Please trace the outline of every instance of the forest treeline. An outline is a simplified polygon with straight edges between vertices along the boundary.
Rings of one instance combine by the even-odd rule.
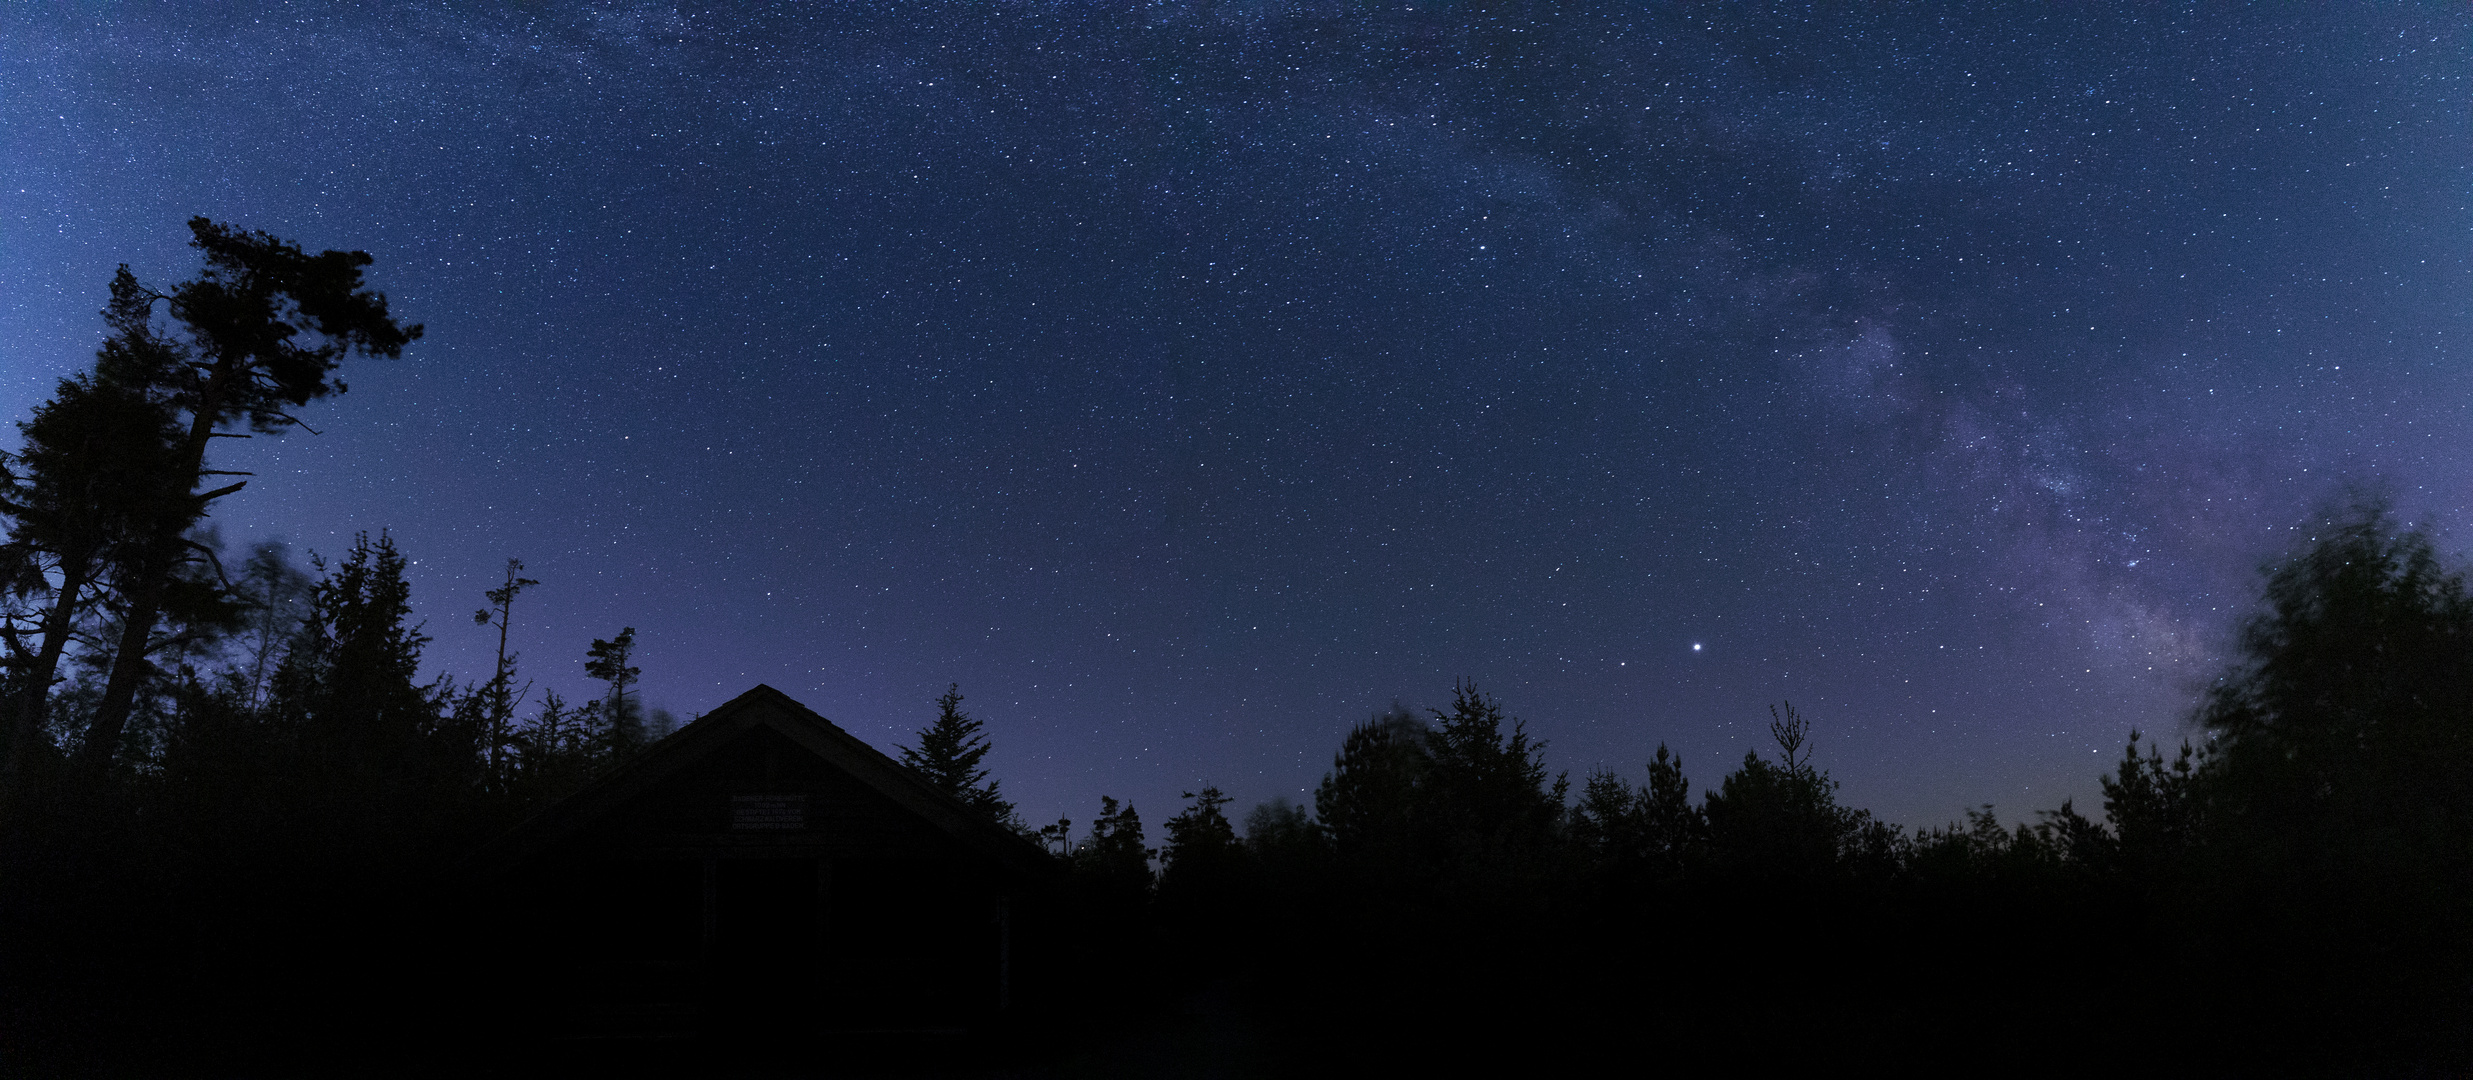
[[[1021,1042],[1061,1068],[1128,1071],[1109,1046],[1227,1058],[1272,1073],[1480,1061],[1761,1069],[1877,1061],[1918,1071],[2420,1074],[2473,1065],[2473,605],[2463,573],[2374,499],[2329,512],[2306,544],[2271,566],[2236,663],[2208,688],[2176,746],[2131,732],[2094,809],[2065,804],[2006,826],[1987,807],[1943,828],[1906,830],[1844,803],[1793,705],[1771,710],[1770,745],[1701,783],[1662,745],[1631,771],[1567,776],[1504,704],[1469,682],[1423,713],[1396,707],[1348,730],[1309,806],[1276,800],[1244,811],[1207,786],[1150,832],[1134,806],[1103,797],[1089,822],[1025,823],[990,774],[988,734],[952,686],[900,759],[928,782],[1048,848],[1063,884],[1042,938],[1026,942]],[[21,1073],[315,1070],[346,1046],[443,1061],[489,1057],[557,1003],[490,1003],[488,942],[577,916],[560,910],[471,910],[455,882],[465,855],[665,733],[634,694],[633,627],[567,657],[604,688],[582,702],[536,693],[509,643],[532,579],[512,560],[465,632],[497,635],[496,665],[478,681],[419,677],[427,629],[413,618],[403,555],[383,533],[301,568],[276,544],[228,552],[212,532],[211,504],[251,480],[214,466],[215,439],[276,436],[329,394],[347,357],[393,357],[418,338],[363,281],[364,253],[320,252],[196,219],[202,273],[162,292],[119,273],[98,358],[32,413],[0,477],[0,641],[8,650],[0,687],[0,1062]]]
[[[2356,498],[2319,518],[2306,545],[2268,569],[2261,606],[2241,628],[2239,657],[2193,708],[2190,737],[2171,749],[2135,730],[2101,782],[2101,816],[2066,803],[2005,827],[1987,806],[1946,827],[1906,831],[1847,804],[1809,749],[1810,724],[1788,703],[1771,710],[1771,745],[1699,788],[1662,744],[1636,773],[1550,774],[1543,750],[1491,695],[1463,682],[1443,708],[1380,714],[1349,731],[1309,807],[1274,800],[1234,820],[1220,790],[1191,792],[1154,849],[1134,807],[1111,800],[1077,840],[1062,821],[1042,832],[1071,865],[1089,943],[1118,949],[1112,977],[1137,986],[1226,978],[1303,1045],[1356,1048],[1353,1067],[1494,1053],[1584,1066],[1626,1046],[1644,1062],[1724,1068],[1823,1067],[1877,1061],[1925,1071],[2243,1075],[2455,1075],[2473,1058],[2473,595],[2424,530],[2402,526],[2378,498]]]

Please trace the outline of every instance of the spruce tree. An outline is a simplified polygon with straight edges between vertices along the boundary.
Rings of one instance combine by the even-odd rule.
[[[1000,796],[998,781],[989,779],[989,771],[980,764],[993,747],[983,735],[983,724],[958,708],[964,697],[958,691],[958,684],[950,684],[947,692],[934,700],[939,712],[934,722],[919,731],[916,747],[899,747],[901,761],[924,776],[935,788],[956,798],[994,820],[1014,825],[1015,807]]]
[[[301,754],[300,781],[359,812],[400,820],[468,789],[479,766],[477,734],[443,723],[446,687],[417,680],[422,649],[429,639],[413,617],[404,573],[408,562],[383,532],[374,540],[360,533],[346,558],[331,568],[313,554],[312,563],[322,576],[313,589],[308,617],[272,681],[268,711],[273,722],[292,733]]]
[[[1429,709],[1434,725],[1429,741],[1431,761],[1428,801],[1436,819],[1434,825],[1451,844],[1515,849],[1543,845],[1561,815],[1568,787],[1567,776],[1548,783],[1542,754],[1544,743],[1527,735],[1523,722],[1508,716],[1500,704],[1470,681],[1455,685],[1451,710]]]
[[[1706,835],[1706,821],[1701,808],[1692,803],[1689,781],[1683,770],[1682,759],[1661,742],[1649,767],[1649,783],[1638,791],[1636,809],[1647,850],[1655,869],[1668,877],[1680,872]]]

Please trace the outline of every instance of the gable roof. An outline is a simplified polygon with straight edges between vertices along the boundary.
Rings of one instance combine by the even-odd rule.
[[[476,854],[469,865],[481,874],[494,875],[511,870],[552,846],[579,833],[681,771],[729,746],[754,728],[769,728],[1005,870],[1026,877],[1044,877],[1054,871],[1052,856],[1034,843],[928,784],[923,777],[771,686],[759,684],[659,741],[562,800],[548,806]]]

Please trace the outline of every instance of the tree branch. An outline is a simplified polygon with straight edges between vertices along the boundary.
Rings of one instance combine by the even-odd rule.
[[[323,434],[297,418],[276,410],[269,409],[267,411],[284,420],[307,431],[314,436]]]
[[[202,504],[238,491],[246,486],[247,481],[242,481],[194,497]]]
[[[14,660],[22,662],[34,658],[34,651],[25,646],[21,639],[21,635],[28,632],[17,625],[18,615],[12,614],[7,617],[7,625],[0,628],[0,639],[5,639]]]
[[[189,548],[203,555],[205,559],[214,569],[219,581],[227,590],[231,588],[231,584],[215,550],[196,540],[183,538],[182,543]]]

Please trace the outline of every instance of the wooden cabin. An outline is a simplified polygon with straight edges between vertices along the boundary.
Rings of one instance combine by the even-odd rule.
[[[994,1024],[1015,1007],[1015,922],[1045,895],[1053,864],[1042,848],[930,786],[923,778],[777,690],[760,685],[698,719],[493,844],[478,861],[514,951],[503,998],[539,1017],[540,1034],[577,1038],[763,1032],[776,1037],[806,1032],[961,1030]]]

